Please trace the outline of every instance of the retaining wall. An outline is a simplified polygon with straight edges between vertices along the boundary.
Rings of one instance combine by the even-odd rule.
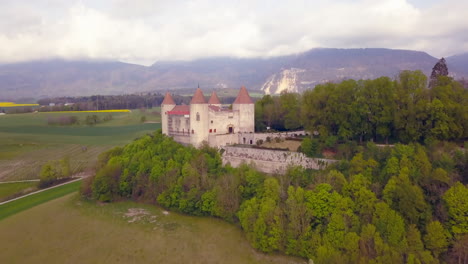
[[[336,162],[336,160],[314,158],[310,158],[301,153],[296,152],[272,150],[240,147],[223,146],[224,151],[222,155],[223,165],[230,163],[232,167],[237,167],[243,163],[252,164],[260,171],[267,173],[285,173],[288,166],[292,165],[297,166],[301,166],[308,169],[323,169],[329,164]]]

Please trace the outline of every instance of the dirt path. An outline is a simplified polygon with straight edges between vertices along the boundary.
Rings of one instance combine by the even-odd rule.
[[[55,188],[81,180],[88,177],[92,175],[92,173],[82,173],[84,172],[73,175],[71,178],[76,178],[76,179],[60,184],[47,188],[36,191],[13,199],[2,202],[0,202],[0,205],[6,204],[10,202],[24,198],[41,192]]]
[[[16,183],[31,182],[37,182],[41,180],[38,179],[35,179],[31,180],[27,180],[11,181],[1,181],[0,184]]]

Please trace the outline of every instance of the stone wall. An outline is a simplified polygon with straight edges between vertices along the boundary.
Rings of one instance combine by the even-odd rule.
[[[264,141],[266,141],[267,137],[270,137],[271,140],[273,140],[278,137],[284,139],[290,137],[302,136],[306,135],[306,132],[302,130],[300,131],[281,132],[263,133],[255,133],[255,142],[260,139]]]
[[[336,162],[336,160],[312,158],[307,157],[303,153],[284,151],[261,149],[242,147],[226,146],[221,148],[225,150],[222,155],[223,165],[230,163],[232,167],[236,167],[243,163],[252,164],[260,171],[267,173],[284,173],[289,165],[301,166],[308,169],[323,169],[329,164]]]

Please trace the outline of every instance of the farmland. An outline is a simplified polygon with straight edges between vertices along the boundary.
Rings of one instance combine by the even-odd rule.
[[[14,183],[4,183],[0,184],[0,202],[6,200],[13,195],[17,194],[23,190],[32,191],[36,189],[37,182],[16,182]]]
[[[33,113],[4,115],[0,116],[0,181],[7,181],[37,179],[41,166],[48,161],[57,161],[67,156],[70,160],[71,172],[77,172],[93,168],[95,160],[100,153],[110,148],[127,143],[137,137],[154,131],[160,127],[158,109],[146,110],[148,111],[134,110],[130,112],[116,113]],[[46,122],[50,118],[56,118],[65,115],[72,115],[82,120],[89,115],[96,115],[101,119],[112,114],[112,119],[92,126],[82,124],[68,126],[50,125]],[[148,123],[141,123],[143,115]]]
[[[23,198],[12,201],[5,204],[0,205],[0,220],[1,220],[17,213],[57,198],[73,192],[76,192],[79,188],[81,184],[81,180],[73,182],[56,187],[36,193],[30,195]]]
[[[0,231],[2,235],[0,263],[305,263],[303,260],[284,256],[262,254],[252,249],[239,228],[217,219],[185,216],[170,212],[166,212],[157,207],[129,202],[123,202],[108,204],[98,204],[80,200],[76,194],[71,194],[22,212],[0,221]]]

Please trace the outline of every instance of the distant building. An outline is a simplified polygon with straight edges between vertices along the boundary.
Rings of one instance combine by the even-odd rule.
[[[200,88],[197,88],[192,98],[190,105],[176,105],[170,93],[166,93],[164,100],[161,104],[162,126],[162,132],[167,135],[173,137],[175,141],[185,144],[190,144],[198,148],[205,140],[211,147],[218,147],[231,144],[255,144],[254,140],[255,136],[254,131],[254,104],[246,88],[242,86],[239,91],[238,95],[232,105],[232,109],[222,106],[216,92],[212,93],[210,98],[207,103],[204,96]]]

